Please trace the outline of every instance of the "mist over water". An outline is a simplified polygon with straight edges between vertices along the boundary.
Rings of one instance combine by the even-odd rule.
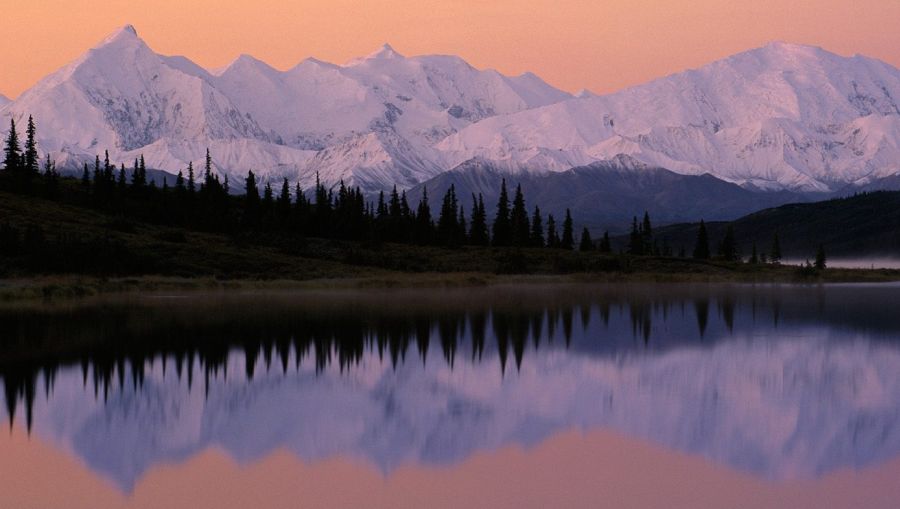
[[[838,268],[861,269],[900,269],[900,258],[880,257],[872,258],[827,258],[827,267]],[[804,264],[808,261],[814,263],[814,257],[807,259],[787,259],[782,261],[782,264],[789,265],[800,265]]]

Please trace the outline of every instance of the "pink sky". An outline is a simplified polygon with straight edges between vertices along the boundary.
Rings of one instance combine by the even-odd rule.
[[[510,75],[532,70],[554,85],[573,92],[585,87],[601,94],[688,68],[775,40],[818,45],[844,55],[863,53],[900,67],[900,3],[896,0],[757,0],[748,3],[722,0],[381,0],[279,1],[150,0],[138,2],[122,0],[2,0],[4,43],[0,47],[0,92],[13,98],[47,74],[80,55],[114,29],[128,23],[134,24],[143,38],[158,52],[184,55],[207,67],[223,66],[242,53],[251,54],[283,70],[310,56],[340,63],[371,52],[386,41],[407,55],[434,53],[458,54],[479,68],[495,68]]]

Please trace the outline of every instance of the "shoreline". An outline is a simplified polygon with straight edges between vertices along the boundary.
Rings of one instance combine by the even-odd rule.
[[[105,277],[73,275],[36,276],[0,279],[0,303],[41,300],[74,300],[104,295],[170,292],[211,292],[337,290],[452,288],[472,288],[505,285],[618,283],[705,284],[793,284],[810,285],[840,283],[881,283],[900,282],[900,269],[859,269],[831,268],[813,276],[801,275],[797,266],[781,265],[740,270],[745,266],[737,266],[730,271],[686,272],[579,272],[564,274],[531,274],[509,275],[481,272],[458,272],[386,273],[379,271],[370,276],[357,276],[303,279],[256,279],[252,278],[222,279],[211,277],[180,277],[149,275],[141,276]]]

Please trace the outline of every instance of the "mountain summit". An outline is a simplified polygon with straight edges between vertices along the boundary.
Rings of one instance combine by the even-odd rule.
[[[209,146],[217,171],[238,179],[251,168],[265,180],[290,179],[308,188],[318,175],[324,182],[360,185],[369,192],[393,187],[410,188],[475,157],[507,172],[548,173],[610,160],[624,154],[645,165],[690,175],[708,174],[752,189],[826,191],[852,184],[867,185],[900,171],[900,71],[880,61],[860,56],[842,57],[816,47],[775,43],[603,97],[583,92],[576,97],[554,88],[530,72],[512,78],[492,70],[477,70],[457,56],[402,56],[387,44],[372,54],[341,66],[309,58],[288,71],[280,71],[246,54],[215,74],[182,57],[163,56],[152,51],[128,25],[9,103],[0,100],[0,116],[20,120],[30,114],[38,120],[40,150],[56,158],[60,168],[76,168],[107,148],[113,160],[129,162],[142,153],[150,166],[175,172],[202,158]]]

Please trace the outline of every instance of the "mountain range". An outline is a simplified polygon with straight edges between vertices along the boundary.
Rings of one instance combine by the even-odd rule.
[[[283,72],[245,54],[221,70],[206,70],[184,57],[158,55],[145,44],[132,26],[125,26],[9,103],[0,97],[0,118],[22,121],[30,114],[37,118],[40,150],[55,158],[60,169],[76,170],[107,149],[113,161],[129,163],[143,154],[149,167],[175,173],[212,151],[215,170],[238,183],[250,168],[265,181],[289,180],[310,188],[318,178],[330,186],[342,181],[371,193],[392,188],[440,187],[442,181],[467,179],[477,168],[515,180],[541,179],[552,188],[567,189],[575,173],[586,188],[577,197],[582,201],[608,179],[591,183],[587,175],[611,166],[639,181],[661,169],[686,178],[693,195],[716,196],[710,178],[732,185],[731,194],[748,191],[756,209],[803,197],[803,193],[829,194],[855,188],[877,189],[900,174],[900,69],[864,56],[842,57],[816,47],[776,43],[608,95],[581,93],[575,96],[552,87],[531,73],[510,77],[493,70],[478,70],[457,56],[403,56],[389,46],[340,66],[310,58]],[[706,218],[729,219],[750,211],[741,206]],[[679,204],[661,215],[686,216],[689,210]],[[557,204],[573,200],[558,194],[547,199]],[[592,217],[597,222],[610,215],[608,208]]]

